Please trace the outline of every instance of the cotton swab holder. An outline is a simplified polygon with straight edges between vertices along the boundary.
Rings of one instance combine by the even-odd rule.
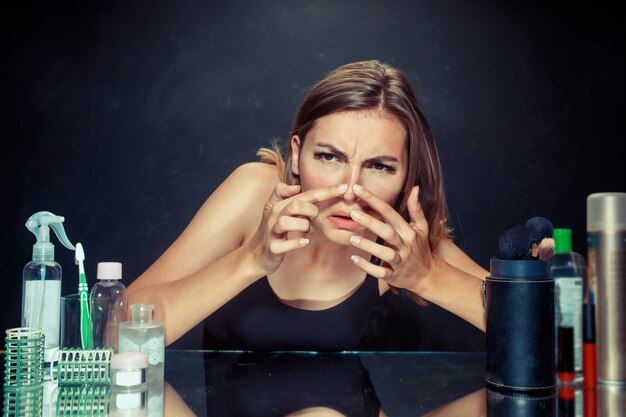
[[[61,349],[58,353],[58,359],[56,367],[56,373],[52,379],[58,382],[60,386],[63,385],[104,384],[109,385],[111,380],[109,367],[113,352],[113,348],[100,348],[87,350],[70,348],[68,349]]]
[[[6,330],[5,345],[6,349],[5,358],[5,366],[4,387],[17,388],[37,386],[43,382],[43,367],[45,342],[45,338],[43,330],[39,328],[21,327]]]

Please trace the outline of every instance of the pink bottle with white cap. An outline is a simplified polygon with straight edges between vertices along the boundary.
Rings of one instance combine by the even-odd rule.
[[[125,287],[121,281],[122,275],[122,264],[118,262],[99,262],[97,268],[97,275],[98,281],[93,287],[90,294],[91,310],[91,314],[93,326],[94,347],[111,347],[118,353],[118,325],[123,322],[127,321],[127,303]]]

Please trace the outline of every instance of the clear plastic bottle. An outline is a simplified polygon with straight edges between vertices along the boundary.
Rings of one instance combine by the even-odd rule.
[[[583,355],[582,348],[583,341],[582,322],[583,296],[586,277],[586,263],[584,257],[579,253],[572,251],[572,229],[555,228],[553,234],[555,242],[555,253],[550,261],[551,273],[555,283],[555,325],[557,330],[561,327],[566,328],[573,327],[573,340],[574,372],[577,378],[582,377],[582,365]]]
[[[148,380],[162,380],[164,377],[164,344],[165,336],[163,323],[152,320],[152,312],[154,305],[150,304],[133,304],[131,307],[132,320],[120,324],[119,329],[119,352],[140,352],[145,353],[148,357],[149,366],[148,375]]]
[[[91,314],[92,318],[94,347],[112,347],[117,354],[118,351],[118,326],[127,320],[127,306],[126,289],[121,281],[122,275],[122,264],[118,262],[99,262],[97,268],[97,275],[98,281],[93,287],[90,293]]]
[[[56,234],[62,244],[71,250],[75,249],[67,237],[63,225],[64,217],[45,211],[34,213],[27,221],[26,226],[36,237],[37,241],[33,246],[32,260],[25,265],[23,272],[22,311],[21,326],[26,327],[42,328],[45,338],[44,366],[46,370],[50,365],[54,352],[58,349],[60,336],[60,310],[62,267],[55,259],[54,245],[50,241],[50,228]]]

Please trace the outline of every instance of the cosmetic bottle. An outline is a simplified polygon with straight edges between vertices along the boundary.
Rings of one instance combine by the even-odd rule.
[[[45,337],[44,360],[44,370],[48,369],[53,358],[54,352],[58,349],[60,334],[60,313],[62,270],[61,265],[55,261],[54,246],[50,241],[50,228],[55,233],[61,243],[70,250],[75,250],[66,235],[63,225],[64,218],[45,211],[34,213],[27,221],[25,227],[35,235],[37,241],[33,246],[32,260],[25,265],[23,272],[22,311],[21,326],[26,327],[39,328],[43,330]]]
[[[578,378],[582,378],[583,348],[582,314],[583,308],[583,295],[586,273],[586,264],[583,256],[576,252],[572,251],[572,230],[565,228],[555,228],[553,232],[553,238],[555,242],[554,254],[550,261],[551,274],[555,283],[555,328],[573,328],[573,374]],[[556,338],[557,350],[558,351],[558,338]]]
[[[122,264],[118,262],[99,262],[97,268],[97,275],[98,281],[93,287],[90,294],[91,315],[93,326],[93,333],[94,347],[98,348],[103,347],[112,347],[117,354],[118,350],[118,328],[119,324],[127,321],[127,301],[125,292],[126,288],[121,281],[122,275]]]
[[[133,304],[131,307],[131,314],[132,320],[119,324],[119,352],[138,352],[145,353],[148,357],[149,368],[148,371],[148,380],[162,380],[164,376],[164,327],[162,322],[152,320],[152,311],[154,306],[151,304]]]
[[[626,193],[620,192],[593,193],[587,197],[587,249],[590,287],[595,294],[595,329],[597,356],[597,378],[598,384],[626,385],[626,317],[624,313],[626,309]]]

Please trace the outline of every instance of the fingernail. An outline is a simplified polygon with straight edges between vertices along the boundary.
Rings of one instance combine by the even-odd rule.
[[[360,237],[354,235],[350,237],[350,240],[353,245],[358,245],[360,242]]]
[[[309,239],[305,238],[301,238],[300,240],[300,244],[303,248],[305,246],[309,243]]]
[[[338,191],[344,193],[342,192],[346,192],[348,188],[348,184],[347,184],[343,183],[345,184],[340,184],[338,187]]]
[[[350,214],[352,219],[357,220],[361,218],[362,218],[363,215],[364,214],[357,210],[352,210]]]
[[[352,254],[351,259],[355,264],[358,263],[359,259],[358,256],[354,255],[353,256]]]
[[[362,186],[358,184],[354,184],[353,187],[353,191],[357,194],[361,194],[363,192],[363,188]]]

